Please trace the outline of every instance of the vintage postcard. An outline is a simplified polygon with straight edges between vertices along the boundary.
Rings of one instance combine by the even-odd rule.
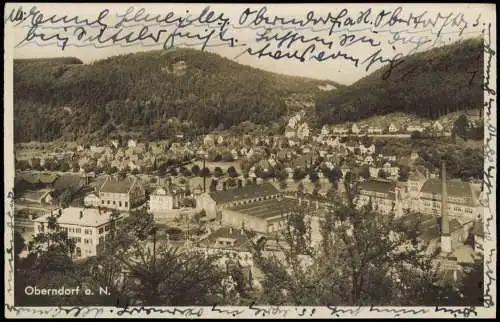
[[[5,317],[64,318],[100,317],[195,318],[475,318],[496,316],[496,111],[496,4],[275,4],[7,3],[4,16],[4,171]]]

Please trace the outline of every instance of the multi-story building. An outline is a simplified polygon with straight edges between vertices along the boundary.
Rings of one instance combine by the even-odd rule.
[[[115,218],[111,218],[111,211],[98,208],[83,208],[69,207],[55,212],[46,214],[33,220],[35,223],[35,235],[49,231],[50,228],[48,224],[50,217],[54,215],[57,218],[56,221],[60,228],[66,231],[69,238],[74,240],[76,244],[75,250],[73,256],[74,259],[80,259],[97,255],[104,250],[104,245],[107,237],[111,232],[113,224],[118,222],[123,218],[120,214]]]
[[[397,186],[395,182],[390,180],[376,179],[370,179],[359,184],[359,194],[357,204],[360,206],[366,205],[370,203],[375,211],[386,214],[393,212],[398,216],[403,215],[404,205],[406,204],[403,202],[404,196],[403,188]]]
[[[145,191],[142,185],[138,181],[138,179],[132,176],[124,179],[121,179],[115,176],[108,176],[99,190],[100,206],[102,207],[116,209],[126,211],[130,210],[140,205],[145,202]]]
[[[168,212],[174,209],[181,207],[183,201],[186,196],[185,190],[180,187],[158,187],[150,196],[150,201],[149,205],[151,213],[161,213]]]
[[[480,216],[482,208],[479,201],[479,196],[480,192],[475,189],[471,183],[455,179],[446,181],[448,197],[448,213],[450,217],[469,219],[474,220]],[[436,178],[428,179],[423,185],[420,191],[420,211],[425,214],[433,214],[437,215],[441,213],[441,184],[440,179]]]

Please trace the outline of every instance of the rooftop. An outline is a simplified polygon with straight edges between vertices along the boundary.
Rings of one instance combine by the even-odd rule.
[[[110,222],[111,211],[100,210],[93,208],[84,208],[71,207],[62,209],[62,215],[57,219],[57,223],[61,224],[81,226],[92,227],[97,227]],[[43,216],[35,219],[34,221],[39,222],[47,222],[51,214],[47,214]],[[56,211],[53,215],[57,215]]]
[[[257,218],[266,220],[276,216],[285,215],[299,208],[299,201],[295,199],[288,198],[284,198],[279,200],[275,199],[271,199],[252,203],[244,205],[240,205],[230,208],[231,210],[240,212]],[[305,206],[308,204],[304,201],[301,205]],[[313,205],[309,206],[312,207]]]
[[[479,193],[470,183],[459,180],[447,180],[447,193],[449,197],[463,198],[466,204],[473,206],[478,205],[478,201]],[[430,179],[425,182],[421,189],[422,193],[441,195],[441,178],[433,178],[435,179]]]
[[[393,194],[395,193],[396,183],[392,181],[388,180],[376,179],[370,179],[363,182],[358,187],[362,190],[382,193]]]
[[[278,189],[269,183],[264,183],[259,185],[253,184],[244,186],[240,188],[229,190],[218,191],[210,193],[211,198],[215,200],[217,204],[218,203],[225,203],[233,201],[262,197],[279,194]]]
[[[200,241],[200,246],[218,246],[216,244],[217,240],[222,239],[230,239],[234,240],[234,244],[226,247],[235,248],[245,248],[249,240],[245,231],[241,229],[232,228],[228,227],[223,227],[209,234],[207,237]]]

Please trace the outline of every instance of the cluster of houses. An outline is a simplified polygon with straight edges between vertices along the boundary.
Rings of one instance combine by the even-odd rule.
[[[335,135],[357,135],[359,136],[364,135],[378,135],[387,134],[391,135],[402,134],[410,134],[416,132],[422,133],[426,131],[441,136],[446,135],[451,129],[446,128],[438,121],[432,122],[414,123],[405,125],[397,126],[393,123],[391,123],[383,127],[364,125],[354,124],[350,127],[346,126],[336,126],[330,131]],[[322,130],[322,134],[328,134],[330,130],[325,125]]]
[[[127,170],[143,171],[148,169],[152,169],[169,158],[174,159],[182,159],[194,155],[194,148],[191,142],[182,143],[163,141],[144,143],[131,139],[121,146],[117,140],[111,140],[109,144],[84,146],[72,142],[68,143],[66,149],[60,152],[46,152],[38,158],[43,170],[47,159],[57,163],[66,162],[69,166],[69,170],[85,172],[94,171],[98,168],[102,169],[109,168],[113,168],[118,171]],[[34,158],[18,153],[15,160],[23,160],[24,156],[32,169],[33,167]]]

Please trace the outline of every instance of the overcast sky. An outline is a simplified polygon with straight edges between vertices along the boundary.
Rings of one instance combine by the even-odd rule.
[[[312,60],[301,62],[294,60],[276,60],[264,57],[260,58],[246,54],[235,58],[246,47],[232,48],[225,46],[220,46],[205,49],[247,65],[279,73],[330,80],[345,84],[351,84],[382,65],[377,63],[367,72],[364,67],[355,67],[352,62],[342,59],[338,59],[319,62]],[[481,22],[494,17],[493,5],[453,4],[448,3],[444,5],[426,4],[414,4],[402,5],[404,9],[402,16],[406,17],[411,13],[417,15],[426,11],[425,18],[435,17],[439,12],[443,16],[453,13],[453,17],[462,13],[468,24],[462,36],[458,35],[457,27],[451,26],[451,21],[444,29],[440,45],[480,35],[481,25],[473,27],[473,23],[481,13]],[[27,42],[13,50],[15,58],[60,57],[77,57],[87,63],[110,56],[147,50],[160,49],[162,44],[156,46],[135,46],[125,47],[118,45],[104,48],[68,46],[64,51],[56,45],[41,46],[34,42]],[[35,5],[46,18],[54,15],[71,17],[75,15],[95,20],[100,11],[107,8],[110,12],[105,22],[116,24],[117,14],[124,14],[132,4],[53,4],[39,3]],[[406,32],[401,26],[393,26],[392,32],[383,32],[376,34],[369,30],[355,32],[356,37],[364,36],[371,37],[380,44],[386,54],[391,51],[406,54],[415,46],[408,41],[423,37],[435,38],[437,29],[422,28]],[[263,31],[244,28],[236,29],[240,15],[246,8],[259,9],[263,5],[253,4],[210,4],[211,8],[216,12],[216,16],[222,13],[231,20],[230,30],[225,35],[237,37],[240,44],[245,43],[256,51],[262,47],[263,43],[256,44],[256,33]],[[326,16],[329,11],[337,15],[344,7],[344,5],[334,4],[303,5],[299,4],[268,4],[266,15],[270,17],[279,16],[286,18],[304,18],[309,10],[314,10],[316,16]],[[167,14],[170,10],[182,16],[188,9],[195,17],[206,5],[201,4],[135,4],[136,11],[143,7],[150,14]],[[365,57],[375,50],[368,44],[359,43],[343,48],[336,45],[330,50],[335,53],[339,49],[351,56],[360,58]],[[381,5],[357,4],[345,6],[355,18],[359,12],[372,8],[373,12],[394,10],[398,5],[394,4]],[[15,27],[13,37],[18,43],[24,38],[30,28],[29,23],[25,21],[24,26]],[[328,31],[314,34],[310,31],[300,30],[301,34],[307,37],[319,36],[328,39]],[[398,42],[392,45],[387,42],[393,39],[395,31],[400,31]],[[18,4],[11,4],[6,10],[6,16],[14,8],[19,8]],[[48,25],[44,23],[38,30],[52,32],[56,29],[43,29]],[[22,4],[23,9],[29,11],[32,5]],[[141,26],[127,28],[137,33]],[[333,35],[337,42],[342,32]],[[420,49],[421,50],[429,49],[430,43]],[[293,49],[301,48],[295,42]],[[281,30],[281,35],[287,32]],[[11,23],[8,27],[14,28]],[[352,27],[356,30],[361,28]]]

